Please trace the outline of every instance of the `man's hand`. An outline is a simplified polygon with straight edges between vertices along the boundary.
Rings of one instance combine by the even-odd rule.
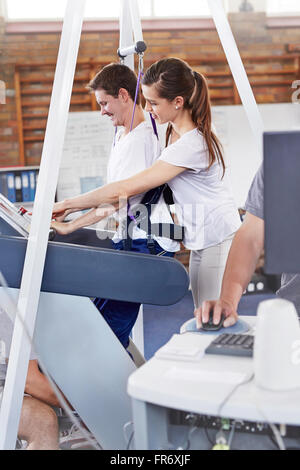
[[[71,223],[66,223],[54,221],[52,221],[51,224],[51,228],[52,228],[60,235],[67,235],[73,232],[74,230]]]
[[[238,315],[234,307],[228,302],[224,300],[220,299],[219,300],[205,301],[202,304],[202,306],[195,310],[194,314],[196,318],[196,323],[198,330],[202,324],[208,322],[209,318],[209,312],[213,309],[213,320],[214,324],[218,324],[220,321],[222,313],[226,318],[223,324],[224,327],[228,327],[234,325],[238,319]]]

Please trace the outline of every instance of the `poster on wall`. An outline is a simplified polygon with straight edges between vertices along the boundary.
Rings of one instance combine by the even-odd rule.
[[[114,128],[109,119],[98,112],[75,112],[69,114],[61,164],[58,181],[57,192],[57,201],[90,191],[106,183],[106,174],[107,164],[114,136]]]

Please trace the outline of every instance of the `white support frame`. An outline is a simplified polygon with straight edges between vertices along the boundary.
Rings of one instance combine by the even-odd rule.
[[[7,17],[7,8],[6,1],[4,0],[0,0],[0,17],[3,17],[6,21]]]
[[[139,41],[143,41],[143,36],[140,16],[138,7],[137,0],[121,0],[120,25],[120,39],[119,48],[120,50],[128,48]],[[135,344],[141,353],[144,354],[144,333],[143,310],[143,306],[141,305],[136,323],[132,331],[132,338]],[[134,52],[124,58],[124,64],[134,70]]]
[[[28,241],[18,303],[18,309],[25,324],[31,336],[33,335],[48,242],[49,231],[58,176],[64,141],[79,46],[86,0],[68,0],[61,39],[45,137],[30,233]],[[10,450],[15,448],[17,434],[29,360],[31,347],[30,343],[23,329],[21,321],[17,318],[15,322],[8,368],[0,413],[0,449]]]
[[[216,28],[223,48],[237,88],[243,105],[256,143],[259,154],[262,155],[263,136],[264,126],[262,118],[260,113],[252,90],[242,61],[224,8],[222,0],[208,0],[209,5]]]
[[[131,16],[130,11],[130,0],[121,0],[120,21],[119,23],[120,27],[120,32],[119,49],[123,49],[128,47],[133,44],[133,33]],[[124,64],[131,68],[133,71],[134,67],[134,56],[129,54],[124,60]]]

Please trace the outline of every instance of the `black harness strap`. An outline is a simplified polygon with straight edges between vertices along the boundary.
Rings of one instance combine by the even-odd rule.
[[[133,218],[136,220],[137,226],[147,233],[147,245],[150,254],[156,255],[155,246],[155,242],[153,236],[158,236],[167,238],[178,241],[182,241],[184,237],[184,227],[178,225],[173,223],[155,223],[151,224],[151,206],[157,203],[163,193],[166,204],[172,204],[174,203],[171,189],[166,183],[156,188],[149,190],[143,197],[140,204],[146,208],[146,212],[141,213],[139,210],[134,217],[127,215],[126,239],[124,245],[124,249],[130,251],[132,244],[132,237],[128,230]],[[134,212],[135,207],[133,206],[130,211]]]

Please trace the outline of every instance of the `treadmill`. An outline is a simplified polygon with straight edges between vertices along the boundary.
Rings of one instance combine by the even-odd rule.
[[[123,450],[129,447],[125,437],[124,426],[132,421],[131,400],[127,393],[127,383],[129,375],[134,372],[136,366],[93,303],[90,298],[98,297],[160,306],[175,304],[188,292],[189,282],[188,274],[182,264],[174,259],[145,254],[113,250],[108,232],[85,228],[63,237],[51,231],[47,250],[39,304],[35,326],[34,343],[36,351],[43,361],[53,379],[98,441],[103,449],[118,449]],[[20,214],[20,209],[16,209],[0,195],[0,270],[5,278],[12,294],[17,302],[20,287],[27,244],[28,228],[28,216],[22,227],[22,220],[16,213]],[[0,288],[0,306],[5,300],[4,290]]]

